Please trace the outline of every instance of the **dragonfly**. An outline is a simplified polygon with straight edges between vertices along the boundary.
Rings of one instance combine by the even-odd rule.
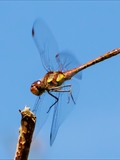
[[[67,116],[71,111],[73,107],[76,103],[76,99],[78,96],[79,86],[76,88],[73,87],[78,84],[76,80],[80,80],[82,77],[81,71],[89,67],[105,60],[114,56],[115,56],[120,53],[120,48],[115,49],[108,52],[82,65],[80,65],[80,64],[76,58],[68,51],[59,52],[57,43],[54,36],[52,32],[45,22],[45,21],[40,18],[39,18],[35,20],[35,21],[32,28],[32,36],[38,49],[41,59],[43,66],[47,73],[45,74],[43,78],[33,82],[30,88],[31,92],[35,95],[39,97],[38,98],[34,106],[33,111],[37,114],[37,118],[39,117],[40,126],[40,130],[44,124],[45,123],[52,108],[54,108],[54,110],[50,135],[50,145],[52,145],[56,137],[59,128]],[[48,100],[49,99],[46,95],[50,97],[53,101],[51,105],[49,105]]]

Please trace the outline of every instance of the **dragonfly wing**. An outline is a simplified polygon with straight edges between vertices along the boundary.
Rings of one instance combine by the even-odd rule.
[[[54,107],[54,113],[53,117],[51,130],[50,137],[50,145],[52,145],[56,137],[58,130],[60,126],[64,121],[69,114],[75,106],[74,102],[73,102],[71,98],[69,104],[68,102],[69,100],[68,99],[69,93],[67,92],[59,92],[57,96],[59,97],[59,101],[58,102]],[[76,102],[79,92],[79,83],[75,82],[77,81],[73,79],[74,80],[67,81],[68,83],[66,84],[72,84],[72,94],[75,102]],[[64,89],[66,89],[65,87]]]
[[[56,137],[58,130],[60,126],[60,124],[58,120],[59,114],[59,108],[58,110],[59,104],[58,106],[59,102],[58,102],[54,107],[54,111],[52,123],[50,135],[50,145],[51,147]]]
[[[32,35],[35,42],[39,51],[42,62],[44,67],[47,71],[52,71],[50,70],[57,69],[52,65],[55,65],[56,67],[55,56],[58,52],[57,42],[56,41],[51,31],[45,22],[40,18],[39,18],[37,19],[36,19],[33,25],[32,30]]]
[[[37,118],[36,121],[35,136],[36,138],[36,136],[45,123],[49,115],[50,114],[46,112],[49,110],[50,105],[52,105],[54,100],[53,96],[52,98],[47,92],[45,93],[38,98],[34,106],[33,111],[35,114]]]
[[[56,55],[56,59],[59,67],[61,69],[59,70],[65,71],[70,70],[79,66],[80,66],[80,63],[79,62],[71,52],[67,51],[62,51],[64,52],[60,52],[60,53]],[[78,72],[74,77],[78,79],[81,79],[82,77],[82,72]]]

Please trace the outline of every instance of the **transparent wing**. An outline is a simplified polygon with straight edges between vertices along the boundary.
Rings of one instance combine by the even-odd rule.
[[[75,58],[74,54],[70,53],[72,52],[67,51],[64,51],[60,52],[60,53],[56,55],[56,59],[58,64],[58,69],[59,67],[61,71],[65,71],[70,70],[79,66],[80,66],[80,65],[79,61]],[[78,72],[74,77],[78,79],[81,79],[82,77],[82,72]]]
[[[69,104],[68,101],[68,93],[66,92],[60,92],[58,93],[57,94],[58,98],[59,96],[59,100],[58,102],[54,107],[54,111],[52,123],[50,137],[50,145],[52,145],[56,137],[58,130],[60,126],[64,121],[71,111],[75,106],[74,102],[73,102],[71,98]],[[76,80],[69,80],[71,81],[67,81],[67,84],[72,84],[72,94],[75,101],[76,102],[79,92],[79,82],[78,84]],[[65,87],[64,89],[66,89]]]
[[[55,70],[57,65],[55,58],[55,55],[58,54],[58,48],[57,43],[51,31],[45,22],[40,18],[36,19],[33,25],[32,30],[32,35],[35,42],[39,51],[40,55],[44,68],[48,71]]]
[[[37,118],[36,121],[35,136],[33,137],[37,137],[36,136],[41,129],[45,123],[48,117],[50,112],[48,113],[46,112],[50,109],[49,108],[54,102],[55,101],[53,97],[51,97],[47,92],[45,93],[38,98],[37,99],[34,106],[33,111],[35,114]]]

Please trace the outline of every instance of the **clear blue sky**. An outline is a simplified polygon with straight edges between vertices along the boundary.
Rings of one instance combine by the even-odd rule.
[[[79,61],[82,64],[113,49],[120,47],[120,2],[77,2],[70,2],[66,1],[52,2],[45,1],[45,2],[32,1],[28,2],[2,2],[0,4],[0,73],[1,77],[0,94],[0,104],[1,108],[0,117],[0,159],[10,158],[13,159],[15,151],[18,134],[18,129],[20,125],[20,115],[18,111],[19,109],[23,109],[26,104],[32,108],[36,98],[29,90],[31,83],[40,78],[46,73],[42,65],[37,48],[31,36],[31,30],[34,20],[39,16],[43,18],[51,29],[57,41],[60,51],[66,49],[72,51]],[[51,124],[52,112],[48,120],[33,143],[29,157],[30,158],[66,159],[81,159],[79,158],[88,159],[102,159],[109,158],[113,159],[117,158],[120,159],[120,69],[120,55],[119,55],[85,70],[82,73],[83,78],[80,82],[80,91],[76,107],[60,128],[55,141],[52,147],[49,146],[49,136]]]

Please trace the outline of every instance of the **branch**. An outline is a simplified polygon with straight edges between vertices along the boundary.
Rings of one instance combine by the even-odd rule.
[[[14,160],[27,160],[28,158],[28,156],[29,152],[32,139],[32,136],[34,131],[36,120],[36,119],[35,115],[31,112],[29,107],[25,106],[24,110],[21,111],[20,109],[19,112],[20,112],[22,117],[21,121],[21,125],[19,131],[18,143],[17,144],[15,156]]]

